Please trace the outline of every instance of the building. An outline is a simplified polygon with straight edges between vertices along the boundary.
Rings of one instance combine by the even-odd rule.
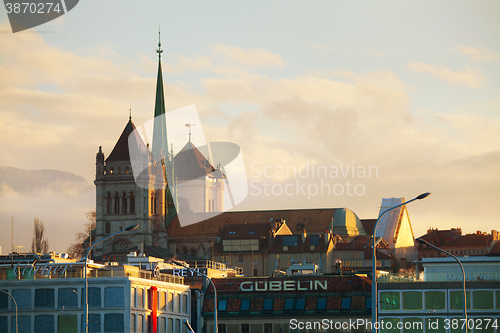
[[[213,279],[217,291],[218,301],[218,325],[219,333],[280,333],[303,332],[368,332],[364,325],[360,325],[357,330],[352,330],[344,325],[342,330],[342,323],[349,324],[349,320],[357,320],[370,321],[371,315],[371,280],[354,275],[340,276],[303,275],[268,278],[237,278]],[[207,324],[205,332],[213,332],[214,325],[213,316],[214,307],[213,288],[209,287],[206,293],[203,308],[203,316]]]
[[[191,318],[191,299],[189,287],[183,284],[183,278],[161,273],[155,274],[130,266],[107,266],[89,262],[88,267],[89,332],[151,332],[155,326],[161,332],[188,332],[182,321]],[[83,274],[84,263],[51,256],[42,256],[41,260],[33,265],[34,255],[16,256],[12,260],[11,256],[3,256],[0,260],[0,288],[13,296],[17,303],[19,332],[85,332],[83,313],[85,295]],[[0,293],[0,332],[15,332],[16,314],[16,306],[7,293]]]
[[[410,332],[414,333],[425,332],[463,332],[460,320],[463,318],[463,276],[461,268],[451,256],[444,258],[423,258],[419,263],[423,270],[420,276],[420,280],[402,282],[398,280],[394,282],[378,284],[379,302],[378,306],[379,316],[379,322],[383,320],[393,326],[393,330],[386,329],[381,331],[390,332]],[[467,315],[472,332],[497,332],[500,321],[500,262],[499,257],[471,256],[460,258],[465,270],[466,279]],[[452,326],[455,322],[458,326]]]

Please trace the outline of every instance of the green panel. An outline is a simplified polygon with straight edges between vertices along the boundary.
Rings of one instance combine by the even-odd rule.
[[[381,310],[388,311],[400,310],[400,293],[398,292],[384,292],[380,293],[380,300],[379,298],[380,306]]]
[[[445,319],[443,318],[426,318],[425,324],[426,330],[427,333],[446,333],[445,324]]]
[[[414,318],[404,318],[403,321],[403,332],[406,333],[423,333],[423,321],[422,319]]]
[[[446,296],[445,292],[439,291],[431,291],[429,292],[425,292],[425,306],[426,310],[445,310],[446,308]]]
[[[450,292],[450,308],[453,310],[463,310],[463,291],[452,291],[454,292]],[[466,294],[467,309],[471,309],[471,295],[469,291],[467,291]]]
[[[384,318],[380,320],[381,328],[381,333],[400,333],[400,331],[397,327],[397,325],[401,320],[398,318]]]
[[[489,317],[491,318],[474,318],[474,325],[472,325],[472,321],[470,324],[469,322],[469,327],[475,326],[474,327],[474,333],[494,333],[496,325],[497,327],[498,325],[498,319]],[[471,331],[470,329],[469,332]]]
[[[493,291],[474,291],[473,294],[474,299],[473,301],[474,309],[481,310],[489,310],[493,309]]]
[[[60,315],[58,318],[58,332],[61,333],[76,333],[78,332],[77,327],[77,316],[75,315]]]
[[[422,310],[423,308],[422,299],[423,293],[421,292],[415,292],[411,291],[413,292],[403,292],[403,309],[406,310]]]
[[[450,333],[462,333],[464,332],[463,327],[463,317],[455,317],[450,319],[450,324],[451,328]],[[468,333],[472,332],[470,331],[472,330],[467,330]]]
[[[496,309],[500,309],[500,291],[496,291]]]

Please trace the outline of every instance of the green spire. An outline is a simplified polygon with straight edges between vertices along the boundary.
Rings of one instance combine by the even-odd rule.
[[[153,146],[152,151],[154,159],[158,161],[164,159],[168,156],[168,143],[166,125],[165,106],[163,84],[161,64],[161,54],[164,50],[161,50],[161,43],[159,39],[157,54],[159,58],[157,80],[156,93],[155,110],[154,114],[155,118],[154,122],[153,143],[152,141]],[[159,35],[160,38],[160,32]]]

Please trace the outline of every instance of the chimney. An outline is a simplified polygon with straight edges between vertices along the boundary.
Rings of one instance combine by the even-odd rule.
[[[302,239],[302,243],[304,244],[307,237],[306,229],[303,230]]]

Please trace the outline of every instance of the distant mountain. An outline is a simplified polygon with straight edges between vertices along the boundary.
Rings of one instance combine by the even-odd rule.
[[[74,194],[84,191],[89,187],[86,181],[83,177],[64,171],[42,169],[44,170],[25,170],[7,166],[0,166],[0,195],[9,191],[13,191],[22,194],[38,194],[43,191],[58,192],[68,192]]]

